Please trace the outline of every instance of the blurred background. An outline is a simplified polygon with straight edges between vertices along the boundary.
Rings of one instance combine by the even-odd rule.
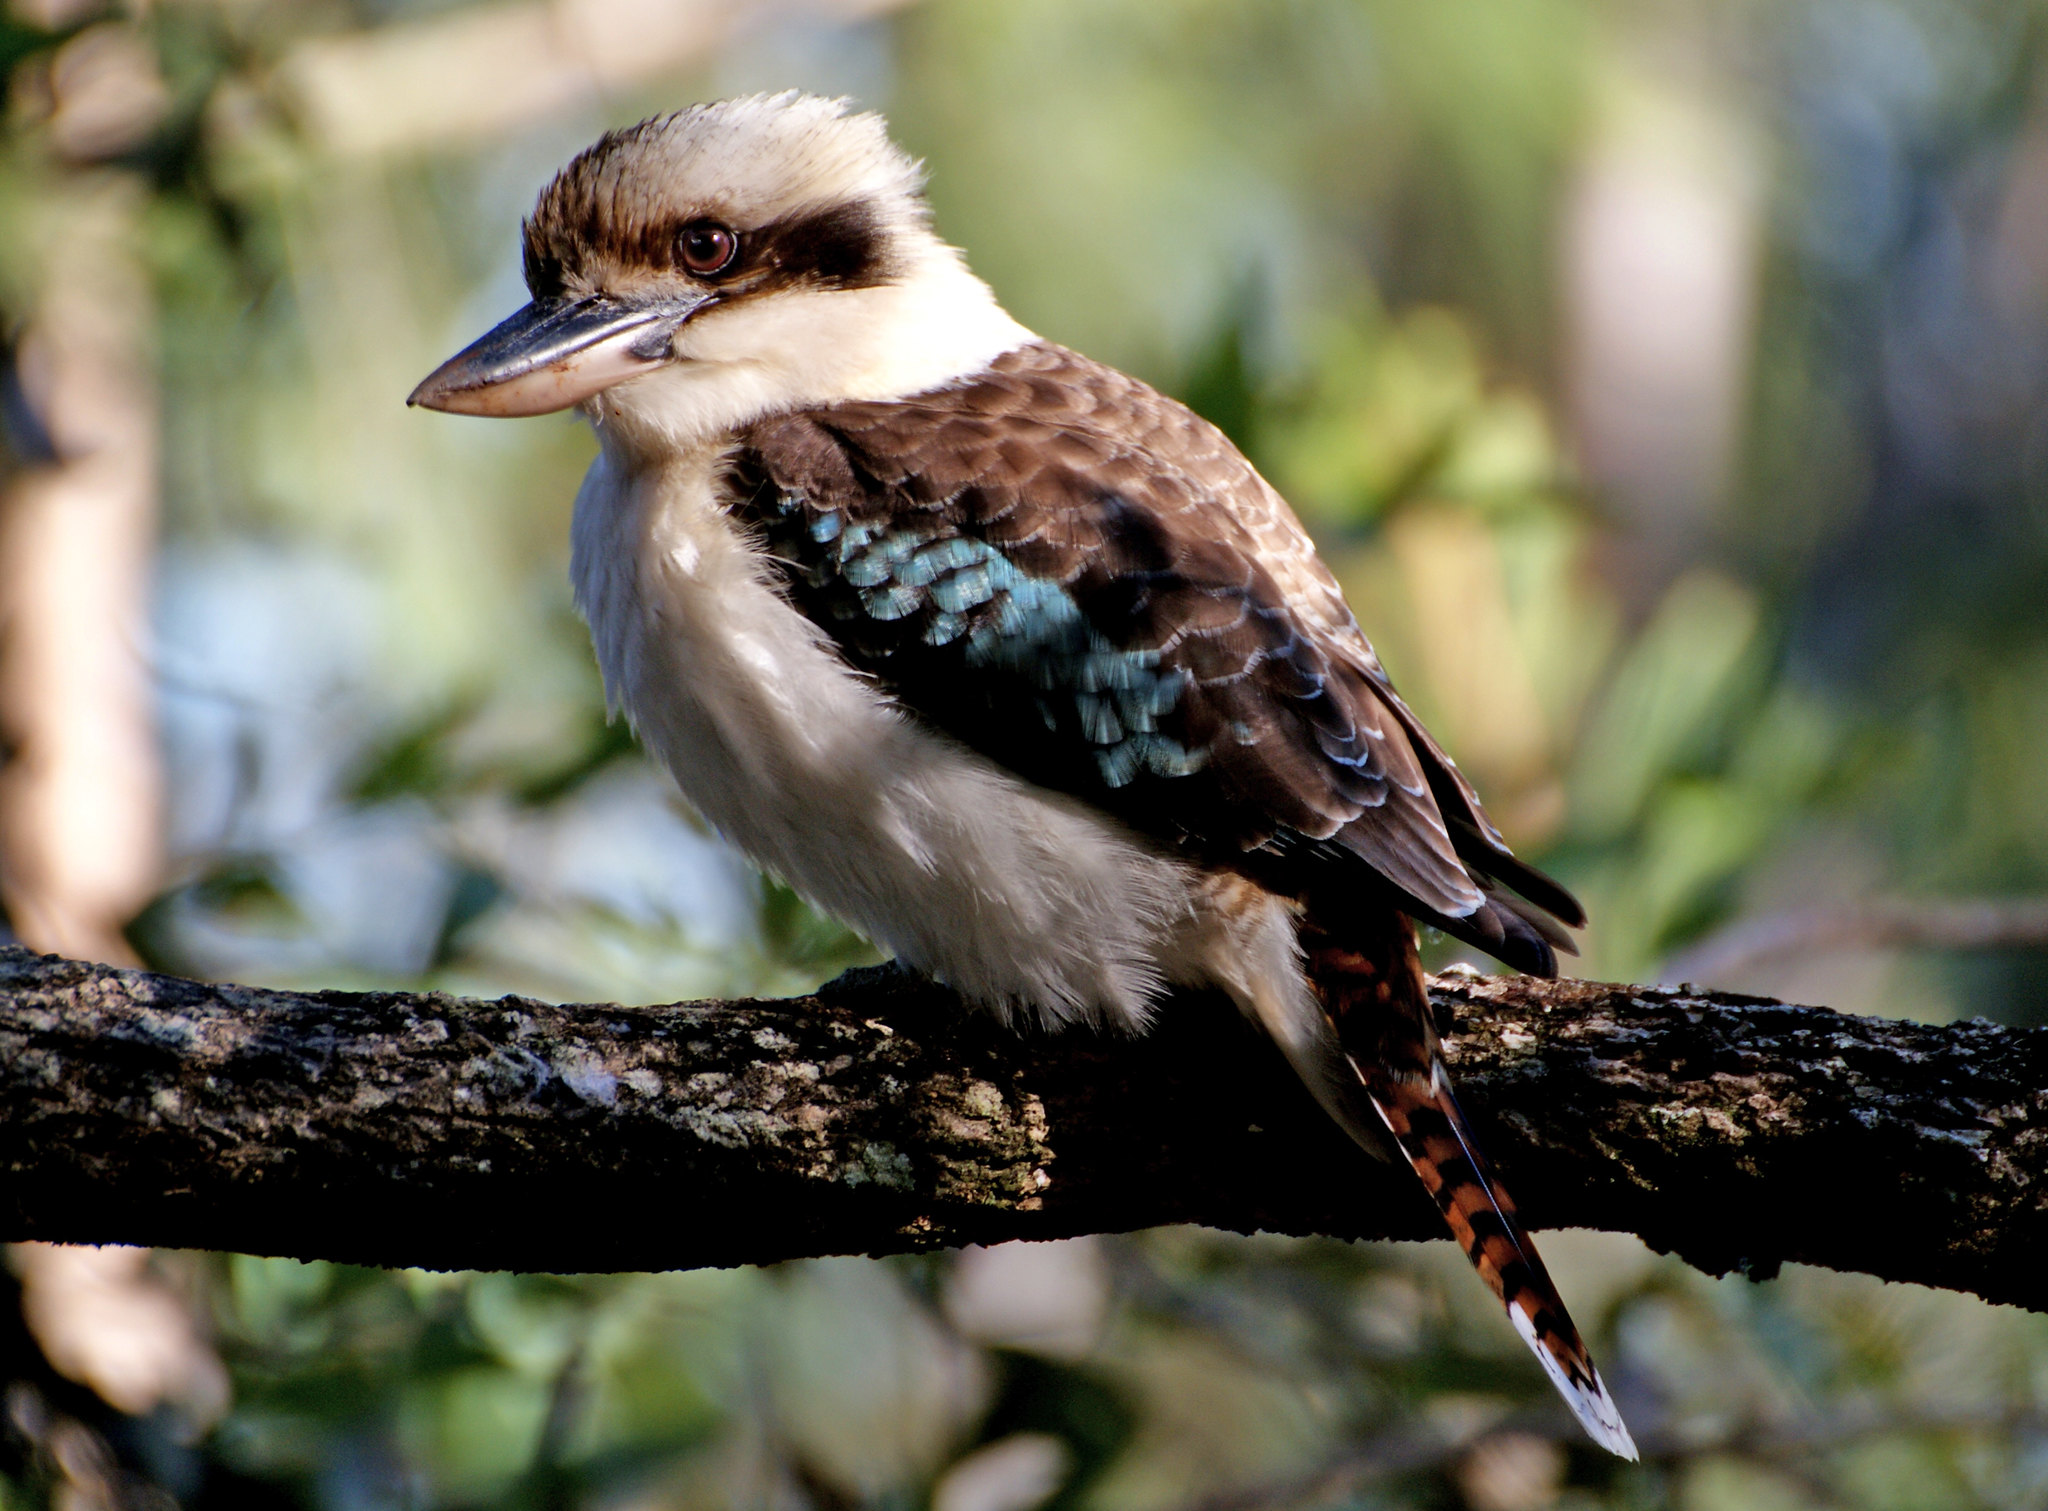
[[[233,980],[635,1001],[799,991],[872,954],[707,838],[604,710],[565,582],[567,509],[593,441],[567,416],[514,425],[406,412],[402,397],[433,364],[521,303],[515,226],[550,171],[604,127],[703,97],[798,85],[876,106],[930,167],[938,224],[1026,324],[1180,395],[1227,429],[1302,510],[1403,689],[1476,781],[1512,842],[1578,890],[1593,916],[1580,975],[1708,982],[1873,1014],[2048,1023],[2048,9],[2030,0],[675,0],[3,0],[0,15],[0,903],[13,936],[43,949]],[[1647,1454],[1623,1467],[1584,1444],[1452,1246],[1342,1245],[1175,1231],[887,1262],[825,1261],[754,1271],[569,1278],[395,1274],[254,1258],[17,1246],[0,1277],[0,1507],[636,1508],[1700,1508],[2048,1506],[2048,1321],[1964,1297],[1808,1270],[1710,1280],[1617,1235],[1552,1234],[1545,1245]]]

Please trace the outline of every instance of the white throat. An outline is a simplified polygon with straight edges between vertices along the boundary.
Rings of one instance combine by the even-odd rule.
[[[1036,338],[1002,309],[987,286],[970,272],[956,251],[922,232],[905,275],[887,284],[867,289],[796,289],[707,311],[684,326],[675,340],[675,362],[606,391],[585,407],[608,454],[628,472],[698,448],[764,416],[813,405],[906,397],[980,371],[1005,352]]]

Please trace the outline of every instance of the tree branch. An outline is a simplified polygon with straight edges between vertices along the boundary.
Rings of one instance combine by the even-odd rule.
[[[0,1238],[186,1246],[402,1266],[553,1270],[667,1269],[848,1252],[893,1252],[1179,1223],[1345,1237],[1438,1237],[1438,1218],[1409,1174],[1366,1158],[1328,1125],[1270,1048],[1219,999],[1176,998],[1144,1039],[1008,1034],[940,990],[887,967],[852,973],[807,999],[634,1008],[387,994],[270,992],[88,965],[0,949]],[[1768,1273],[1788,1259],[1974,1291],[1992,1300],[2038,1304],[2048,1140],[2048,1034],[1974,1023],[1931,1027],[1689,990],[1444,976],[1435,985],[1440,1007],[1460,1017],[1452,1055],[1468,1109],[1532,1224],[1628,1230],[1707,1269]]]

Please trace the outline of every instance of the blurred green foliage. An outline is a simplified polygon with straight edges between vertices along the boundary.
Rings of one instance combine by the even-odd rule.
[[[1871,891],[2036,892],[2048,884],[2048,490],[2041,465],[2048,320],[2039,6],[1946,0],[1790,0],[1778,6],[1568,0],[1039,0],[1002,6],[934,0],[858,23],[767,10],[696,73],[479,141],[368,156],[325,143],[290,84],[324,38],[402,32],[463,8],[389,0],[167,0],[56,27],[0,22],[0,313],[13,328],[76,215],[115,201],[156,289],[165,511],[157,645],[177,871],[131,933],[155,963],[235,979],[634,1000],[795,991],[873,954],[782,887],[749,877],[670,799],[604,701],[564,580],[567,508],[592,444],[567,418],[508,425],[405,412],[412,382],[519,301],[513,228],[546,173],[602,126],[705,95],[793,85],[863,97],[930,163],[937,222],[1027,324],[1176,391],[1233,434],[1311,523],[1402,689],[1474,778],[1510,839],[1588,902],[1583,974],[1640,979],[1731,917]],[[1281,1507],[2018,1507],[2048,1504],[2048,1340],[2039,1317],[1816,1271],[1710,1281],[1627,1240],[1556,1234],[1546,1247],[1650,1456],[1632,1469],[1586,1448],[1453,1249],[1270,1241],[1174,1230],[1011,1256],[794,1263],[771,1271],[565,1278],[377,1273],[267,1259],[159,1255],[231,1370],[234,1404],[218,1423],[140,1422],[123,1448],[191,1505],[234,1504],[257,1484],[305,1507]],[[1738,158],[1723,211],[1743,281],[1725,473],[1688,504],[1604,461],[1598,425],[1659,419],[1659,393],[1586,389],[1601,282],[1574,283],[1605,163],[1628,164],[1671,118]],[[1864,1010],[2044,1020],[2040,955],[1795,961],[1757,986]],[[163,104],[133,139],[103,152],[66,151],[64,50],[98,26],[141,37]],[[30,1464],[0,1488],[4,1508],[60,1502],[56,1472]],[[508,1213],[507,1221],[600,1223],[592,1212]],[[1660,252],[1679,265],[1712,220]]]

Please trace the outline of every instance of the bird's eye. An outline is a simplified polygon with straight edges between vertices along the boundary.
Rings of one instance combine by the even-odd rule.
[[[716,223],[705,221],[686,225],[678,235],[678,252],[684,267],[693,274],[708,276],[723,272],[733,263],[738,251],[738,238],[732,230]]]

